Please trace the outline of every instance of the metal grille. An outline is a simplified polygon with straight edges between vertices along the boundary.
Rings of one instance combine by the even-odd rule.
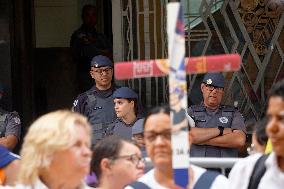
[[[227,82],[225,95],[223,99],[225,104],[233,104],[239,108],[248,123],[251,121],[253,124],[265,111],[265,106],[267,102],[267,92],[275,82],[283,78],[284,74],[283,61],[284,63],[284,12],[284,2],[272,0],[223,0],[219,1],[213,0],[200,0],[200,8],[196,7],[197,14],[186,13],[185,18],[188,22],[186,27],[187,39],[186,47],[188,56],[195,56],[238,52],[242,58],[242,66],[240,71],[233,73],[226,73]],[[166,30],[166,1],[162,0],[158,1],[152,0],[121,0],[123,11],[123,29],[124,41],[123,45],[124,51],[124,60],[147,59],[163,58],[167,57]],[[167,102],[167,78],[150,78],[148,79],[138,79],[126,81],[125,84],[137,90],[139,94],[141,101],[146,107],[150,107]],[[202,76],[198,75],[188,75],[190,101],[195,104],[201,102],[200,84]],[[186,6],[190,7],[192,0],[183,1]]]

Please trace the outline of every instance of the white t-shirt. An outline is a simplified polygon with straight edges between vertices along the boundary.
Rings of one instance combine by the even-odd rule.
[[[229,175],[229,181],[230,189],[247,189],[252,172],[256,162],[262,154],[254,154],[237,162],[233,168],[232,169]],[[266,171],[260,181],[259,186],[258,184],[258,189],[283,189],[284,187],[284,172],[280,170],[277,164],[276,157],[275,153],[271,153],[265,162],[266,170]]]
[[[49,189],[46,185],[39,180],[37,180],[33,186],[29,185],[26,185],[18,184],[14,186],[0,186],[0,189]],[[84,183],[82,183],[82,187],[81,185],[80,189],[94,189],[88,186]]]
[[[140,178],[137,180],[144,183],[153,189],[170,189],[161,185],[155,180],[154,173],[154,169],[152,169]],[[225,176],[221,175],[218,175],[213,182],[210,188],[211,189],[227,189],[228,187],[228,180]],[[206,170],[206,169],[193,165],[191,165],[191,167],[193,171],[194,176],[193,179],[193,186],[194,186],[199,178]],[[123,189],[133,189],[133,187],[129,186],[128,186]]]

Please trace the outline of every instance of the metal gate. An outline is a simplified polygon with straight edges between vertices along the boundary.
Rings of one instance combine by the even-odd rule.
[[[227,82],[223,103],[238,106],[246,120],[247,124],[253,123],[257,120],[265,113],[267,93],[273,84],[277,81],[283,78],[284,74],[283,61],[284,63],[284,0],[278,0],[183,0],[185,12],[186,30],[187,38],[186,47],[188,56],[195,56],[226,53],[239,53],[242,58],[242,65],[240,71],[226,74]],[[120,21],[120,36],[122,49],[120,55],[114,58],[118,60],[153,59],[167,57],[166,26],[166,0],[120,0],[120,5],[121,14]],[[167,78],[150,78],[148,79],[138,79],[125,81],[121,84],[130,86],[139,92],[139,96],[141,101],[147,108],[167,102]],[[201,75],[192,75],[188,77],[188,90],[190,102],[195,104],[201,102],[200,84],[202,77]],[[116,35],[115,27],[118,23],[113,23],[114,35]],[[114,46],[119,45],[114,42]]]

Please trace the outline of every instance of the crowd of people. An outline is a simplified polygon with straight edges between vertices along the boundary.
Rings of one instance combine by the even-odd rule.
[[[221,104],[224,93],[225,79],[222,73],[206,73],[200,87],[203,97],[203,103],[189,106],[187,110],[181,109],[178,98],[173,91],[170,97],[170,105],[155,107],[144,115],[137,93],[131,88],[117,86],[113,79],[114,68],[111,56],[111,49],[107,42],[103,40],[104,36],[98,33],[95,28],[96,22],[96,10],[94,6],[88,5],[83,8],[82,16],[83,24],[72,36],[71,47],[76,53],[75,58],[82,67],[79,75],[87,76],[93,80],[93,87],[83,92],[75,99],[71,110],[59,110],[45,114],[33,122],[23,140],[23,144],[19,156],[11,152],[20,140],[21,128],[19,115],[15,112],[10,112],[0,109],[0,188],[33,189],[79,189],[88,188],[111,189],[179,189],[173,178],[172,151],[171,136],[174,130],[171,124],[183,123],[181,128],[187,127],[190,147],[189,157],[216,157],[220,158],[233,157],[239,157],[239,149],[245,145],[247,132],[243,117],[236,107]],[[265,118],[256,124],[252,139],[252,144],[249,151],[251,155],[237,162],[227,177],[212,169],[207,170],[192,164],[188,167],[188,189],[221,189],[225,188],[262,189],[270,188],[274,189],[283,188],[284,180],[284,79],[275,84],[271,89]],[[264,154],[264,150],[269,139],[273,148],[272,153]],[[151,159],[152,169],[146,168],[145,157]],[[170,113],[177,115],[183,114],[181,120],[173,118]],[[0,99],[4,93],[3,87],[0,86]],[[173,112],[172,106],[176,106],[178,111]]]

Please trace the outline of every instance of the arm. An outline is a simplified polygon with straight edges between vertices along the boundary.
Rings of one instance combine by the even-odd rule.
[[[205,143],[211,139],[218,138],[219,138],[220,130],[217,128],[199,128],[193,127],[195,128],[191,128],[192,142],[194,144],[207,144]],[[223,136],[228,135],[226,134],[232,133],[231,129],[229,128],[225,128],[223,132]],[[221,135],[220,137],[222,137]]]
[[[207,145],[223,147],[234,148],[238,148],[242,147],[245,143],[246,137],[244,132],[240,130],[234,130],[234,131],[228,134],[210,139],[204,142],[203,144],[207,144]]]
[[[9,136],[1,137],[0,140],[0,145],[4,146],[5,147],[10,150],[13,150],[18,142],[18,138],[16,136],[12,135],[7,135]]]
[[[233,148],[239,148],[245,145],[246,136],[245,135],[246,130],[245,128],[244,119],[238,110],[237,109],[234,113],[233,118],[231,125],[231,129],[233,129],[235,130],[231,133],[230,133],[227,135],[220,136],[209,140],[204,143],[205,144],[215,146]]]
[[[85,99],[83,94],[81,94],[74,100],[73,104],[72,109],[73,112],[77,112],[83,114],[84,114],[84,101]]]
[[[0,144],[4,146],[10,150],[13,150],[17,144],[20,138],[21,129],[21,125],[19,116],[17,112],[12,112],[8,114],[6,119],[5,122],[6,126],[5,137],[0,138]]]

